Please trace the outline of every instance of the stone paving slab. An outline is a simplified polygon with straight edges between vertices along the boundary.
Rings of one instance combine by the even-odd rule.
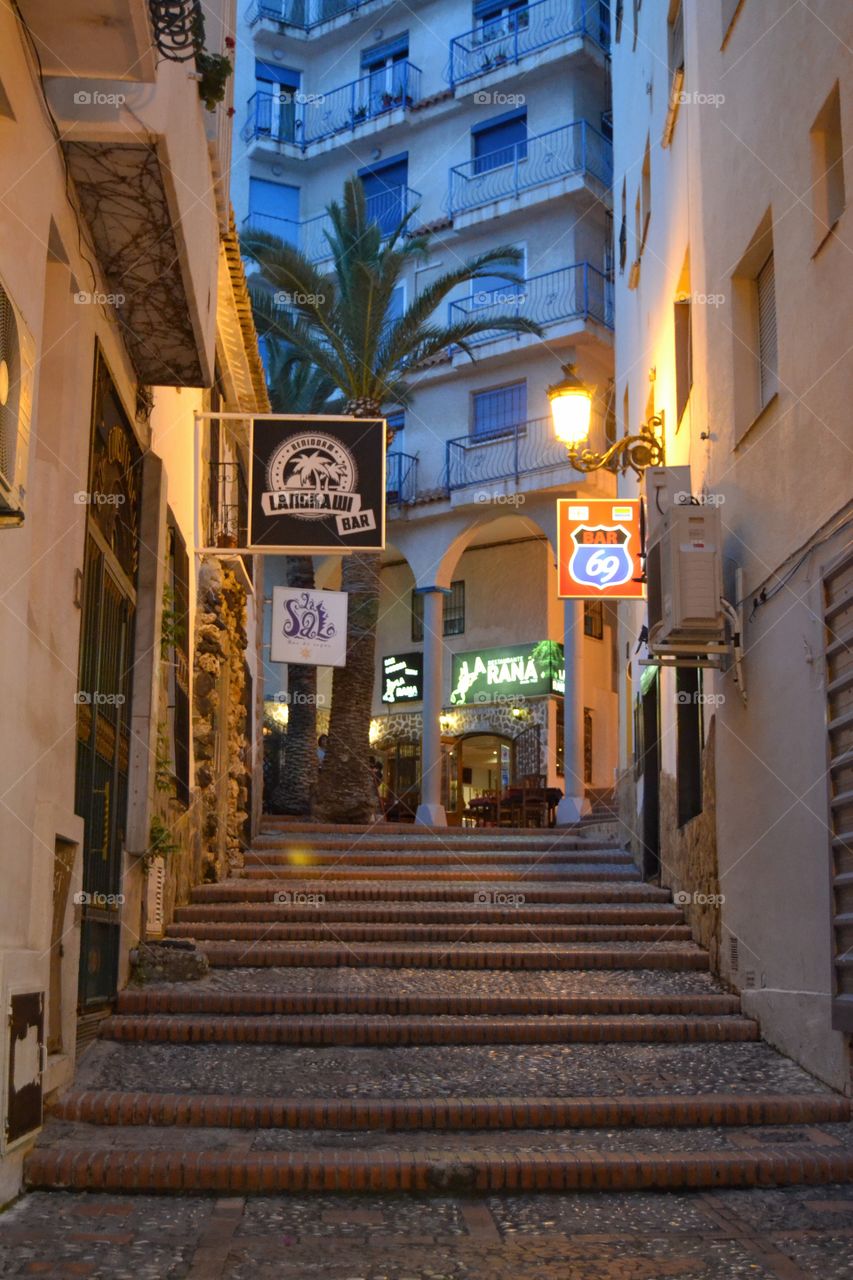
[[[390,1048],[241,1046],[217,1045],[120,1044],[103,1041],[93,1045],[80,1062],[75,1088],[148,1092],[156,1082],[167,1081],[170,1092],[235,1093],[308,1097],[526,1096],[619,1096],[624,1094],[769,1093],[830,1092],[810,1075],[764,1043],[676,1045],[482,1046],[411,1046]]]
[[[220,1198],[30,1193],[0,1217],[0,1276],[39,1275],[58,1280],[82,1275],[97,1280],[285,1280],[605,1280],[733,1280],[743,1276],[763,1280],[850,1280],[853,1275],[853,1186],[662,1194],[642,1192],[490,1197],[477,1201],[462,1196],[349,1198],[340,1196]]]
[[[579,1155],[602,1152],[630,1154],[713,1151],[737,1154],[745,1149],[766,1152],[817,1145],[828,1150],[841,1149],[853,1152],[853,1124],[722,1127],[546,1130],[520,1130],[489,1132],[415,1131],[397,1135],[381,1131],[264,1129],[246,1130],[227,1128],[163,1128],[155,1126],[100,1126],[50,1119],[37,1145],[119,1150],[183,1150],[244,1153],[250,1151],[405,1151],[460,1157],[509,1153],[513,1156],[545,1152]]]
[[[147,984],[145,989],[193,992],[199,991],[317,993],[347,993],[354,992],[376,994],[485,995],[500,994],[530,996],[660,995],[725,992],[725,987],[707,971],[686,970],[492,971],[476,971],[362,968],[247,968],[215,969],[199,982]]]

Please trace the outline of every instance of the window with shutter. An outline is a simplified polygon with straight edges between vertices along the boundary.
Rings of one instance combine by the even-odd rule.
[[[756,283],[758,304],[758,334],[761,408],[765,407],[778,389],[778,358],[775,289],[775,279],[774,258],[771,254],[759,272]]]
[[[479,392],[472,394],[472,417],[471,434],[477,436],[495,436],[525,423],[527,415],[527,394],[526,380],[511,385]]]

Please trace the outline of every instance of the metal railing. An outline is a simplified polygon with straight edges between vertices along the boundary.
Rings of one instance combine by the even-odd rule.
[[[200,0],[149,0],[148,6],[154,33],[154,41],[159,52],[167,60],[180,62],[192,60],[201,48],[202,12]]]
[[[501,148],[450,169],[449,213],[453,214],[472,209],[558,179],[577,174],[590,175],[609,188],[612,183],[612,145],[586,121],[577,121]]]
[[[259,90],[248,101],[248,116],[242,132],[243,140],[266,137],[278,142],[289,142],[303,147],[340,133],[350,131],[369,120],[379,118],[396,110],[406,110],[420,99],[421,70],[408,61],[402,61],[379,73],[365,76],[325,93],[312,93],[290,90],[277,94]]]
[[[450,491],[476,484],[513,478],[518,479],[522,474],[547,470],[567,465],[566,447],[555,440],[552,419],[545,417],[484,433],[456,438],[446,442],[447,486]]]
[[[528,278],[521,284],[512,284],[475,291],[471,297],[450,303],[451,323],[463,322],[471,318],[488,319],[490,315],[499,316],[512,315],[527,318],[543,326],[575,319],[593,319],[612,329],[613,323],[612,284],[603,273],[588,263],[584,262]],[[479,344],[508,336],[499,329],[485,331],[470,340],[472,344]]]
[[[254,25],[259,19],[266,19],[307,31],[344,15],[356,13],[369,0],[257,0],[248,13],[248,25]]]
[[[389,504],[396,505],[414,502],[417,490],[417,458],[402,452],[386,454],[386,499]]]
[[[446,441],[446,474],[448,491],[453,491],[474,485],[519,478],[525,474],[549,471],[568,466],[566,446],[555,439],[552,418],[544,417],[478,434],[472,434]],[[597,423],[592,431],[600,429]]]
[[[301,221],[260,213],[249,214],[244,220],[243,228],[268,231],[291,243],[295,244],[315,263],[329,259],[331,254],[326,233],[331,231],[331,218],[326,212]],[[421,199],[420,193],[403,186],[366,196],[367,215],[370,221],[378,224],[384,237],[390,235],[396,228],[406,213],[415,207]]]
[[[523,57],[563,39],[585,35],[605,49],[609,48],[610,39],[609,4],[606,0],[536,0],[527,6],[512,11],[499,18],[484,21],[477,27],[451,40],[450,53],[449,83],[454,85],[494,71],[509,63],[516,63]]]

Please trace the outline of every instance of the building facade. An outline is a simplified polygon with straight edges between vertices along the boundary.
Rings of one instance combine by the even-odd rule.
[[[849,139],[853,136],[850,7],[838,0],[772,13],[757,0],[648,0],[613,5],[614,195],[616,210],[616,405],[626,431],[653,416],[663,419],[668,475],[647,472],[648,501],[686,502],[718,519],[724,594],[734,607],[744,653],[740,686],[730,658],[722,671],[672,671],[644,664],[643,609],[621,606],[620,648],[629,660],[620,689],[622,814],[635,848],[681,894],[697,936],[711,947],[715,966],[744,996],[767,1038],[835,1087],[850,1090],[851,968],[850,639],[851,434],[846,392],[850,386],[851,250]]]
[[[579,606],[561,607],[555,592],[555,497],[614,491],[612,473],[585,480],[570,469],[552,431],[546,390],[570,360],[597,389],[595,436],[599,446],[612,429],[611,172],[608,5],[587,0],[538,0],[529,4],[477,2],[465,10],[447,0],[433,0],[416,11],[396,3],[291,4],[289,0],[252,0],[242,15],[235,90],[242,157],[234,163],[233,197],[240,225],[274,232],[298,245],[322,267],[327,262],[326,207],[353,173],[363,178],[370,213],[389,230],[413,209],[412,227],[432,230],[434,253],[404,281],[397,303],[402,309],[436,274],[487,249],[509,244],[521,250],[523,286],[497,277],[461,288],[449,302],[449,319],[512,312],[540,323],[545,339],[485,334],[473,362],[457,351],[421,373],[405,413],[386,405],[396,435],[388,459],[389,524],[378,640],[374,740],[392,802],[431,821],[458,820],[469,799],[514,772],[541,773],[566,792],[565,819],[586,809],[586,788],[611,788],[616,760],[612,617],[605,609],[586,622]],[[455,681],[463,657],[517,657],[547,644],[567,694],[552,687],[529,693],[530,680],[485,685],[464,702]],[[385,662],[409,654],[422,673],[404,700],[383,701]],[[282,688],[282,674],[270,671],[268,693]],[[539,736],[539,755],[526,749]],[[333,569],[320,578],[334,586]],[[512,740],[531,729],[517,749]]]
[[[174,903],[214,864],[240,858],[239,831],[249,815],[253,775],[251,689],[259,690],[252,584],[238,564],[198,560],[195,488],[195,414],[219,406],[240,414],[266,408],[266,396],[226,188],[231,132],[227,100],[207,111],[187,62],[200,33],[166,21],[160,7],[130,0],[94,29],[91,5],[23,5],[0,16],[0,316],[0,669],[6,730],[0,750],[0,848],[4,894],[0,925],[0,987],[6,1018],[0,1044],[0,1202],[14,1195],[45,1097],[71,1081],[76,1056],[127,979],[133,950],[167,921]],[[232,14],[207,8],[205,49],[223,54]],[[204,420],[198,431],[205,456],[223,463],[229,447]],[[213,709],[204,682],[215,677],[222,697]]]

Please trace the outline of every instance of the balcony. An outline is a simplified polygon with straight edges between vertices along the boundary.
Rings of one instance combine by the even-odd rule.
[[[347,15],[353,15],[370,4],[372,0],[257,0],[248,10],[248,22],[251,27],[261,20],[266,20],[307,33],[320,26]]]
[[[522,475],[565,468],[568,464],[565,446],[555,439],[551,417],[543,417],[483,434],[463,436],[446,442],[447,489],[451,492],[473,485],[513,479],[517,482]]]
[[[489,74],[563,40],[586,37],[606,51],[609,46],[609,0],[535,0],[535,2],[497,19],[487,21],[451,41],[449,79],[452,86]]]
[[[608,190],[612,183],[612,145],[586,121],[578,121],[516,143],[452,168],[450,174],[449,212],[454,216],[506,198],[518,198],[521,193],[548,184],[578,176],[585,180],[594,179]]]
[[[331,220],[327,212],[302,221],[281,218],[274,215],[252,213],[244,220],[243,227],[248,230],[259,230],[271,233],[290,243],[297,245],[313,262],[318,263],[330,259],[330,252],[326,232],[331,230]],[[421,198],[419,193],[407,187],[400,187],[367,196],[366,201],[367,213],[370,220],[379,224],[383,236],[389,236],[407,213],[417,206]]]
[[[574,321],[595,321],[612,330],[613,324],[612,285],[603,273],[588,263],[584,262],[528,278],[523,284],[507,284],[503,287],[484,289],[468,298],[450,303],[451,323],[460,323],[472,318],[488,319],[489,315],[514,315],[529,319],[544,327]],[[497,329],[470,338],[471,344],[481,344],[510,336]]]
[[[310,145],[340,134],[353,131],[365,123],[378,120],[388,123],[399,113],[400,117],[420,98],[421,70],[406,60],[393,65],[390,79],[385,76],[368,75],[325,93],[306,93],[299,91],[282,96],[259,90],[249,98],[247,119],[242,131],[243,141],[268,139],[277,143],[288,143],[304,149]]]
[[[417,489],[417,458],[405,453],[389,453],[386,457],[386,500],[389,505],[400,505],[415,502]]]
[[[60,5],[53,0],[20,0],[20,13],[30,38],[36,48],[40,73],[45,76],[151,83],[156,79],[157,50],[152,23],[157,5],[155,1],[151,14],[146,0],[113,0],[108,4],[92,4],[90,0],[64,0]]]
[[[209,386],[214,376],[217,274],[219,267],[220,227],[205,118],[196,81],[188,76],[186,65],[172,60],[162,60],[153,86],[120,81],[45,77],[45,94],[63,145],[66,165],[103,277],[105,293],[114,300],[122,335],[141,381],[150,385]]]

